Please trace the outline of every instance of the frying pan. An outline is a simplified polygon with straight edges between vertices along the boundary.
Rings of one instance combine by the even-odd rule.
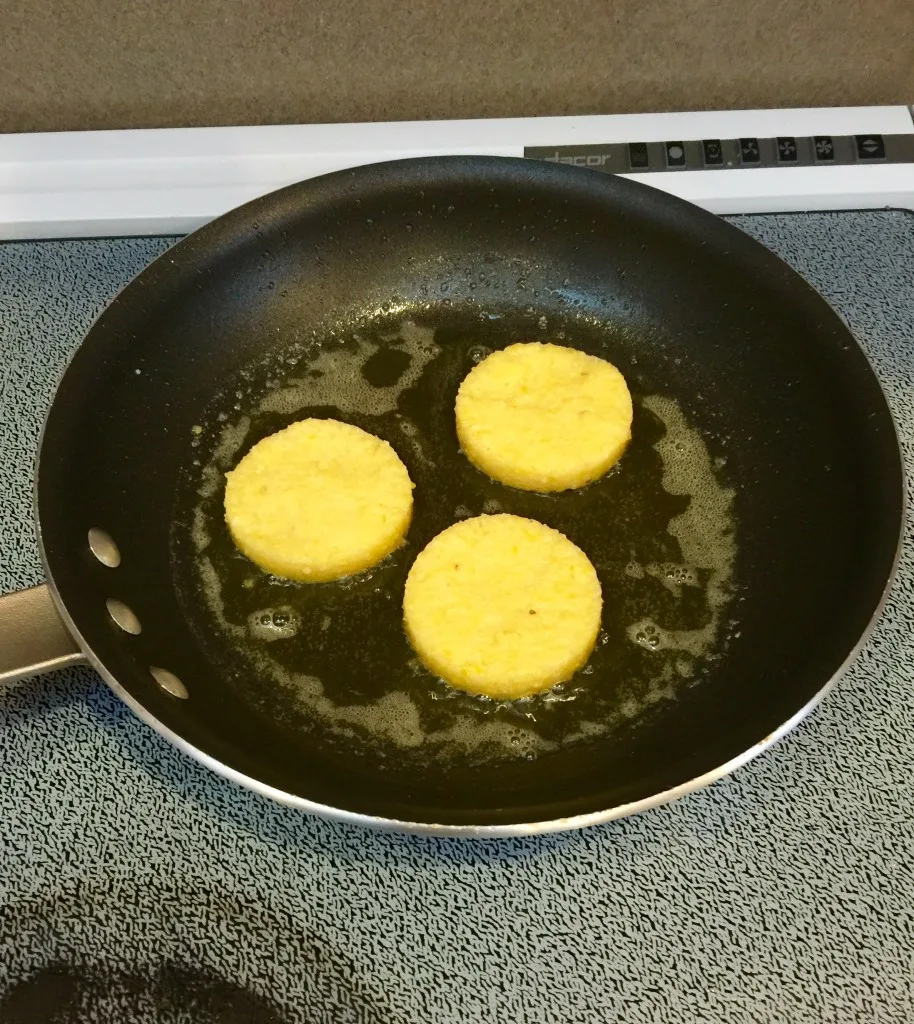
[[[8,678],[86,658],[135,712],[177,746],[225,776],[284,803],[345,820],[407,830],[469,835],[537,833],[605,821],[664,802],[724,775],[786,733],[829,689],[860,645],[881,608],[896,559],[903,509],[901,460],[892,417],[868,362],[837,315],[791,269],[740,231],[695,207],[632,181],[548,163],[484,157],[454,157],[390,162],[327,175],[267,195],[192,233],[141,273],[100,316],[64,373],[46,420],[37,463],[37,526],[48,584],[0,602]],[[603,633],[589,665],[557,693],[501,706],[454,692],[416,664],[402,630],[399,605],[408,565],[430,538],[462,516],[495,511],[531,516],[566,532],[595,562],[604,591]],[[264,575],[233,549],[221,518],[222,477],[259,438],[305,415],[338,416],[390,439],[416,482],[415,517],[405,545],[374,572],[335,584],[296,585]],[[459,381],[486,352],[519,340],[553,340],[602,355],[623,370],[635,399],[633,442],[613,473],[580,492],[541,496],[499,486],[472,468],[457,447],[452,411]]]

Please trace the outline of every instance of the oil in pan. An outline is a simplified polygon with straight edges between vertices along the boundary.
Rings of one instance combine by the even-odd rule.
[[[459,319],[451,309],[444,322],[427,314],[384,318],[289,346],[245,370],[231,386],[212,400],[190,438],[189,472],[177,499],[171,550],[182,604],[201,645],[221,666],[227,683],[246,701],[307,741],[341,746],[377,760],[488,762],[537,756],[630,727],[699,679],[733,636],[737,532],[733,490],[726,486],[724,458],[715,456],[677,402],[628,358],[625,334],[611,325],[570,315],[564,320],[522,315]],[[417,662],[400,621],[403,586],[411,562],[430,539],[460,517],[501,511],[528,516],[562,531],[589,555],[600,577],[604,598],[602,632],[589,662],[568,682],[533,698],[501,703],[459,692],[436,679]],[[372,570],[334,583],[302,584],[266,575],[236,550],[223,519],[224,476],[259,439],[307,416],[330,416],[354,423],[392,443],[416,484],[413,522],[404,545]],[[491,350],[519,340],[552,340],[608,358],[625,374],[636,404],[632,443],[609,475],[579,491],[546,496],[496,484],[474,469],[459,451],[453,420],[453,401],[463,376]]]

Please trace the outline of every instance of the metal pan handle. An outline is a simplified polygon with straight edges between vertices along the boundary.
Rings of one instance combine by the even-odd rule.
[[[84,662],[85,658],[58,615],[47,583],[35,587],[0,597],[0,683],[12,682],[57,669]]]

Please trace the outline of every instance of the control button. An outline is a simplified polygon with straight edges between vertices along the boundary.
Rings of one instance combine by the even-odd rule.
[[[630,165],[631,169],[643,169],[648,167],[649,163],[647,144],[642,142],[637,143],[630,143],[628,148]]]
[[[882,160],[886,158],[885,144],[882,135],[876,134],[869,135],[859,135],[855,136],[856,141],[857,157],[860,160]]]
[[[795,137],[777,137],[778,162],[785,163],[797,162],[798,158],[797,144]]]
[[[740,148],[741,162],[744,164],[755,164],[761,162],[761,156],[759,143],[757,138],[740,138]]]
[[[818,162],[835,160],[835,148],[832,136],[814,136],[814,150],[815,158]]]
[[[706,166],[715,166],[723,164],[723,155],[722,146],[720,140],[711,139],[702,141],[704,162]]]
[[[686,156],[683,141],[675,141],[665,143],[666,162],[668,167],[686,167]]]

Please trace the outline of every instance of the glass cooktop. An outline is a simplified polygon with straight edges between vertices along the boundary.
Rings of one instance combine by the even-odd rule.
[[[0,1021],[454,1022],[481,1021],[580,1022],[895,1022],[914,1019],[914,815],[914,561],[908,543],[884,618],[839,687],[784,742],[715,786],[638,817],[563,836],[480,842],[386,835],[310,818],[241,790],[178,753],[137,720],[88,669],[66,671],[7,687],[0,695]],[[9,591],[40,582],[41,572],[29,509],[33,453],[45,408],[62,367],[99,310],[133,275],[171,243],[165,238],[0,244],[0,586]],[[839,310],[870,357],[892,403],[911,472],[914,438],[914,214],[890,211],[742,216],[733,221],[794,265]]]

